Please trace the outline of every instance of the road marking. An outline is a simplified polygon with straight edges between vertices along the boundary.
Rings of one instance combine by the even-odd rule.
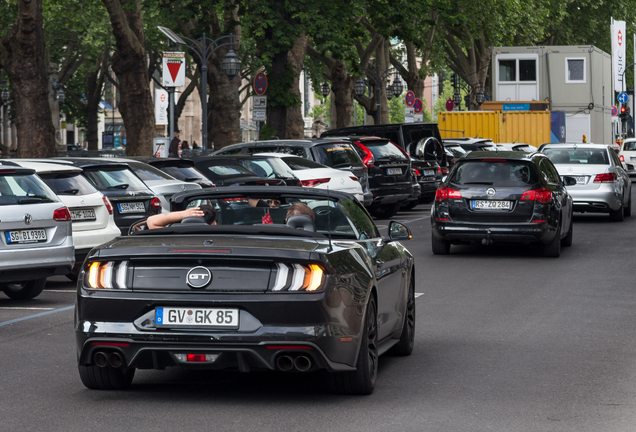
[[[22,321],[34,318],[36,318],[51,314],[58,312],[66,311],[74,309],[75,305],[71,306],[70,306],[62,308],[49,311],[23,317],[8,321],[2,322],[0,322],[0,327],[16,323]]]
[[[415,298],[417,298],[425,294],[423,293],[415,293]]]
[[[48,308],[28,307],[0,307],[0,310],[53,310],[53,308]]]

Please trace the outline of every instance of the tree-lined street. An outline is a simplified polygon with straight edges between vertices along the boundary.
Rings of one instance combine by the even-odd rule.
[[[106,430],[173,430],[210,429],[248,431],[282,430],[337,431],[365,430],[454,431],[624,431],[633,429],[636,352],[633,335],[636,329],[635,302],[630,265],[631,250],[636,239],[636,220],[632,217],[619,224],[610,222],[605,215],[575,215],[575,243],[556,260],[543,258],[538,249],[515,247],[456,246],[448,257],[431,255],[429,206],[420,206],[416,212],[401,212],[396,219],[407,222],[415,237],[406,244],[416,258],[417,320],[415,350],[409,358],[381,357],[379,381],[372,396],[344,397],[330,394],[321,375],[269,373],[196,373],[174,368],[163,371],[138,371],[131,389],[121,392],[86,390],[77,377],[73,322],[74,287],[62,277],[50,279],[44,294],[26,303],[0,298],[0,430],[34,430],[71,431],[98,428]],[[377,221],[379,227],[386,227],[386,221]]]

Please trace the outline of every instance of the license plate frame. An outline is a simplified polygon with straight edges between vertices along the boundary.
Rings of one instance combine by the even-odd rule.
[[[487,210],[502,211],[510,211],[512,208],[512,201],[496,200],[471,200],[471,209],[479,211]]]
[[[387,168],[387,175],[403,175],[402,168]]]
[[[435,174],[435,170],[431,170],[433,169],[429,170],[424,170],[424,175],[427,176],[434,176]]]
[[[636,157],[632,156],[630,157],[630,161],[636,161]]]
[[[143,202],[128,202],[126,203],[117,203],[118,207],[120,213],[144,213],[146,210]]]
[[[157,307],[155,310],[155,325],[158,327],[179,327],[202,328],[211,328],[238,329],[240,317],[239,309],[233,308],[207,308],[193,307],[189,308],[179,307]]]
[[[71,219],[73,222],[96,221],[96,215],[94,209],[78,209],[76,210],[70,210],[71,215]]]
[[[21,244],[43,243],[47,241],[47,234],[45,229],[30,229],[26,230],[5,231],[5,237],[8,245]],[[25,232],[28,238],[24,238]]]

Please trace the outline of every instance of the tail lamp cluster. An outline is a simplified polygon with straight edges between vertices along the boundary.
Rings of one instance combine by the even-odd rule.
[[[551,203],[552,199],[552,193],[550,190],[543,188],[535,190],[529,190],[524,192],[521,197],[521,201],[534,201],[543,204],[547,204]]]
[[[442,202],[448,199],[461,199],[462,197],[460,191],[452,188],[441,186],[436,191],[435,197],[435,201]]]
[[[67,207],[61,207],[63,208],[56,209],[53,214],[53,220],[58,221],[71,221],[71,215]]]
[[[375,163],[375,159],[373,153],[365,146],[361,143],[357,141],[354,141],[354,143],[364,154],[365,155],[361,158],[364,164],[367,168],[373,168]]]
[[[160,200],[158,197],[154,197],[151,201],[150,206],[155,210],[162,210],[162,205]]]
[[[593,182],[596,183],[611,183],[616,182],[618,178],[616,173],[606,173],[602,174],[597,174]]]
[[[324,276],[324,272],[321,266],[314,264],[306,265],[277,263],[278,269],[274,286],[272,289],[273,292],[294,292],[298,291],[305,292],[317,292],[322,291],[326,288],[323,283]]]
[[[323,179],[319,179],[301,180],[300,183],[301,185],[307,187],[313,187],[317,186],[321,184],[328,183],[330,180],[330,178],[321,178]]]
[[[96,261],[89,264],[88,269],[85,273],[84,284],[87,287],[93,289],[108,289],[123,290],[128,289],[126,284],[128,265],[128,261],[114,261],[100,262]]]

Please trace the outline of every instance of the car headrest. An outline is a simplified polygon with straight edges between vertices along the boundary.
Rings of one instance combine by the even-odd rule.
[[[208,225],[203,217],[188,217],[183,219],[180,223],[182,224],[199,225]]]
[[[296,229],[301,229],[307,231],[315,232],[315,228],[313,220],[309,216],[305,215],[291,215],[287,220],[286,225],[291,228]]]

